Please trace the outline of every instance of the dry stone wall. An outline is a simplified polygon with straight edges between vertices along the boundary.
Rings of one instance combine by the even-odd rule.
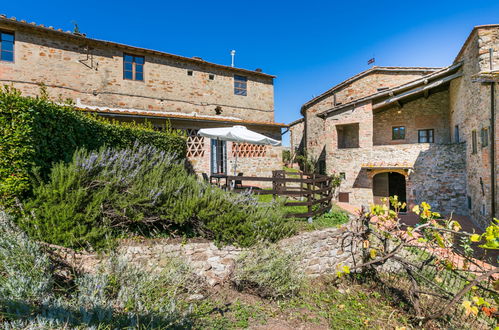
[[[118,249],[118,254],[123,255],[129,262],[145,269],[160,271],[168,262],[172,258],[179,258],[191,266],[194,272],[212,286],[223,284],[229,280],[236,263],[236,259],[245,250],[231,246],[227,246],[219,248],[211,242],[190,242],[183,244],[166,240],[153,240],[142,242],[124,241]],[[301,257],[299,266],[306,275],[313,277],[336,272],[338,267],[345,265],[351,267],[354,263],[354,257],[357,262],[361,259],[361,244],[352,244],[350,239],[343,240],[344,233],[347,227],[341,227],[303,233],[281,241],[277,244],[282,249],[299,253]],[[108,258],[92,254],[76,253],[70,249],[56,248],[57,253],[70,264],[80,267],[83,272],[93,272]]]

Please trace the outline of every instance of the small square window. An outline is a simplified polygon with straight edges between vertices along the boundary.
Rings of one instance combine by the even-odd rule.
[[[342,180],[345,180],[346,178],[346,173],[344,172],[340,172],[339,175]]]
[[[399,126],[397,127],[392,127],[392,140],[401,140],[405,139],[405,127],[403,126]]]
[[[247,78],[243,76],[234,75],[234,93],[235,95],[239,95],[246,96],[247,94]]]
[[[455,125],[454,130],[454,137],[455,143],[459,143],[460,141],[459,129],[459,125]]]
[[[123,54],[123,78],[129,80],[144,81],[144,65],[145,61],[143,56],[136,56],[128,54]]]
[[[0,61],[14,62],[14,34],[0,31]]]
[[[418,142],[421,143],[434,143],[434,129],[426,129],[422,130],[418,130]]]
[[[192,70],[188,70],[187,73],[188,76],[193,76],[193,71]]]
[[[214,80],[215,76],[214,74],[209,74],[209,78],[210,80]]]

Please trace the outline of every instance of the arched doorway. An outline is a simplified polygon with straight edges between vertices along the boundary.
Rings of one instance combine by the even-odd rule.
[[[406,202],[406,179],[404,175],[397,172],[385,172],[374,175],[373,180],[373,188],[374,204],[382,204],[382,199],[397,195],[400,202]],[[389,208],[392,208],[391,204]]]

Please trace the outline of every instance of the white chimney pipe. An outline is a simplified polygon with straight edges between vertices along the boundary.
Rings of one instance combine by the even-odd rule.
[[[234,59],[236,52],[235,50],[231,50],[230,54],[231,54],[232,61],[231,62],[231,67],[234,67]]]

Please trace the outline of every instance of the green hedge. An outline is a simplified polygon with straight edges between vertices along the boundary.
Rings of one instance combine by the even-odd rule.
[[[11,204],[16,196],[22,198],[31,191],[31,177],[37,168],[42,177],[46,177],[54,162],[65,161],[70,161],[75,151],[79,148],[94,150],[106,145],[119,148],[132,146],[136,142],[152,145],[161,150],[176,154],[180,158],[185,157],[186,148],[185,137],[180,133],[174,130],[168,130],[161,132],[154,131],[151,125],[143,125],[132,123],[119,123],[115,121],[108,121],[95,115],[86,114],[74,109],[72,105],[60,105],[53,102],[44,97],[23,97],[19,91],[5,86],[0,91],[0,203],[6,205]]]

